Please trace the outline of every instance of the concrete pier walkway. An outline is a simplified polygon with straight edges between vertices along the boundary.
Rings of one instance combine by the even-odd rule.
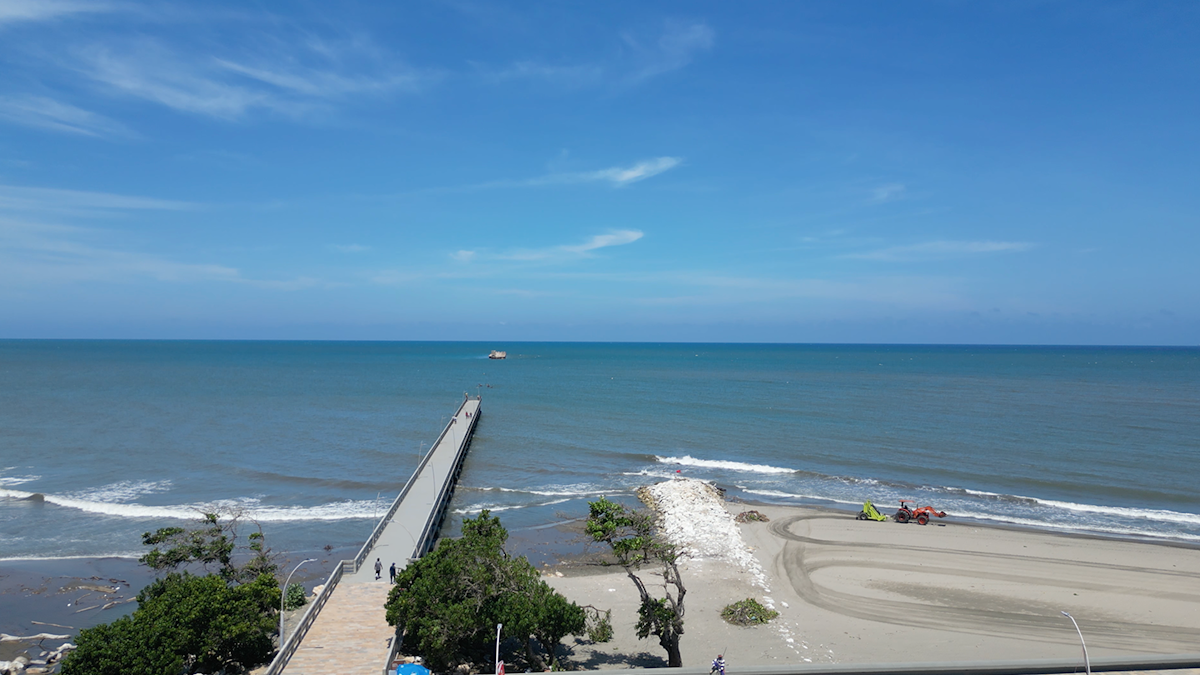
[[[348,675],[381,675],[386,665],[396,630],[386,623],[384,605],[390,588],[388,567],[394,563],[398,571],[430,550],[434,545],[476,424],[480,414],[480,400],[467,398],[435,442],[354,560],[346,560],[332,575],[291,638],[268,669],[265,675],[326,675],[332,672]],[[377,558],[382,566],[381,579],[377,580],[374,566]]]

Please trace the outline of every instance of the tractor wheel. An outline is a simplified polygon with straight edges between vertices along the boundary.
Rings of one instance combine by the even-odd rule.
[[[865,520],[866,516],[865,512],[861,512],[856,516],[856,520]]]
[[[918,524],[923,526],[928,523],[929,517],[927,514],[919,514],[916,519]]]
[[[910,512],[905,510],[901,510],[896,513],[895,518],[897,522],[902,523],[907,523],[911,516]]]

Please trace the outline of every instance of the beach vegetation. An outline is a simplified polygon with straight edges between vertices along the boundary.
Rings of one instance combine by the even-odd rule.
[[[587,626],[585,610],[550,588],[524,556],[510,556],[504,548],[508,533],[497,518],[484,509],[477,518],[464,518],[461,538],[442,540],[434,551],[408,565],[398,576],[385,605],[387,621],[401,633],[405,652],[422,655],[434,671],[447,671],[461,664],[490,665],[494,658],[492,651],[497,625],[502,623],[502,639],[507,637],[510,648],[515,638],[517,659],[524,659],[526,667],[539,670],[558,665],[554,656],[563,637],[584,634]],[[542,664],[532,645],[536,641],[549,664]]]
[[[185,572],[169,574],[144,588],[137,597],[138,607],[130,616],[81,631],[77,638],[77,649],[64,660],[61,673],[65,675],[160,675],[164,673],[240,673],[269,661],[274,651],[272,636],[276,627],[274,615],[280,600],[280,592],[274,575],[264,573],[252,582],[232,586],[218,575],[195,576]]]
[[[748,626],[768,623],[780,614],[776,611],[768,608],[753,598],[748,598],[728,605],[723,609],[721,615],[723,619],[732,624],[742,626]]]
[[[586,612],[586,635],[588,640],[594,643],[605,643],[611,641],[614,635],[611,619],[612,609],[602,611],[589,605],[584,607]]]
[[[603,498],[589,503],[589,516],[585,527],[587,533],[594,541],[605,543],[636,587],[640,596],[639,618],[636,627],[638,638],[645,639],[651,635],[656,636],[667,653],[668,667],[683,667],[679,643],[684,630],[684,600],[686,590],[678,568],[679,553],[675,547],[661,538],[655,531],[652,515]],[[663,597],[656,597],[638,573],[648,568],[662,578]]]
[[[288,611],[300,608],[307,604],[307,599],[305,589],[303,585],[299,583],[290,583],[284,594],[283,605],[284,609]]]

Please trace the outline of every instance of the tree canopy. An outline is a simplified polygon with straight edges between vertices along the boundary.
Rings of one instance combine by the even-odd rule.
[[[77,639],[78,649],[64,661],[62,675],[162,675],[166,673],[195,673],[240,672],[270,660],[274,649],[272,638],[276,625],[273,615],[280,603],[280,592],[274,575],[264,574],[251,583],[231,586],[218,575],[195,576],[187,573],[172,573],[143,589],[137,597],[138,607],[131,616],[81,631]]]
[[[170,573],[141,590],[137,598],[138,608],[129,616],[82,631],[77,637],[77,649],[63,662],[62,675],[157,675],[185,673],[239,673],[269,661],[274,653],[273,641],[281,595],[275,575],[276,568],[260,531],[250,535],[246,562],[237,565],[236,516],[223,522],[218,514],[205,514],[197,528],[168,527],[143,535],[144,544],[156,547],[139,560],[149,567]],[[206,569],[216,565],[216,573],[200,576],[172,571],[195,563]]]
[[[461,539],[443,540],[435,550],[401,571],[386,603],[387,621],[399,629],[406,652],[421,654],[434,670],[445,670],[461,663],[491,664],[494,658],[492,648],[497,624],[503,624],[503,636],[518,638],[528,666],[539,667],[530,639],[536,639],[552,666],[557,646],[565,636],[585,632],[585,610],[562,596],[545,583],[525,557],[512,557],[503,549],[508,535],[500,520],[485,510],[476,518],[464,519]]]

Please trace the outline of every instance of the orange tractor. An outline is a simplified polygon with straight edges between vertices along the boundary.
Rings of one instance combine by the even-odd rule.
[[[894,517],[897,522],[902,523],[907,523],[914,520],[921,525],[926,525],[931,516],[941,518],[946,516],[946,513],[937,511],[932,506],[927,506],[917,507],[915,501],[901,499],[900,506]]]

